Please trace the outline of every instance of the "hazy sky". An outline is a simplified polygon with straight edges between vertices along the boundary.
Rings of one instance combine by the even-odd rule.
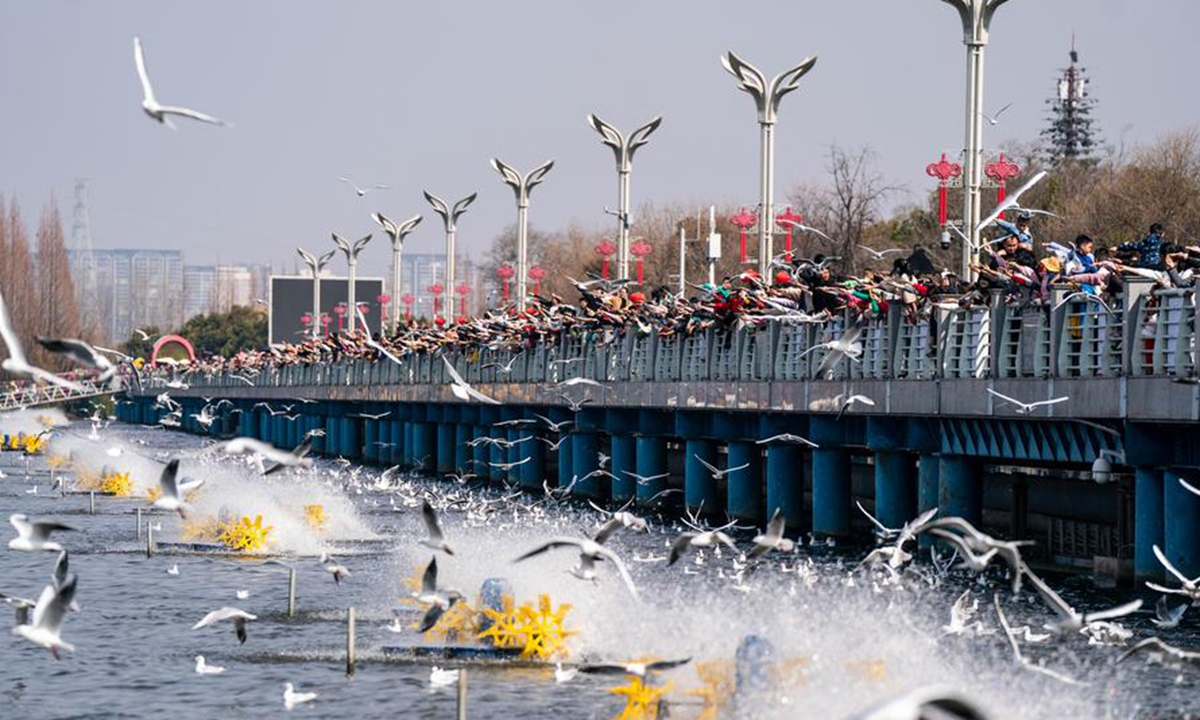
[[[719,66],[718,55],[730,48],[771,75],[816,52],[819,64],[782,103],[777,139],[777,195],[800,181],[820,180],[828,144],[872,145],[886,177],[916,193],[930,188],[923,166],[963,140],[964,51],[957,14],[940,0],[647,1],[413,2],[306,1],[108,2],[9,0],[0,5],[0,58],[4,87],[0,116],[0,194],[19,197],[31,223],[51,189],[56,192],[69,230],[73,177],[87,176],[95,246],[184,248],[189,262],[285,261],[290,268],[296,245],[325,250],[331,229],[354,236],[375,229],[367,214],[378,209],[398,220],[419,212],[427,217],[407,247],[427,252],[442,248],[441,224],[420,196],[423,188],[451,200],[477,190],[480,198],[460,222],[460,239],[467,250],[480,250],[515,217],[513,196],[487,162],[494,155],[524,171],[551,157],[557,165],[534,194],[531,216],[534,227],[608,226],[602,207],[615,204],[616,184],[612,155],[584,121],[590,111],[627,130],[660,113],[664,124],[635,158],[634,201],[755,203],[757,196],[757,130],[752,101]],[[1074,30],[1099,106],[1097,116],[1106,142],[1140,142],[1197,123],[1200,106],[1193,75],[1200,62],[1197,0],[1012,0],[998,12],[987,57],[987,107],[1016,103],[987,135],[989,143],[1037,136]],[[211,113],[236,124],[232,130],[183,121],[175,133],[142,115],[132,36],[141,35],[158,99]],[[394,188],[359,199],[336,175]],[[384,270],[387,241],[378,234],[363,263]]]

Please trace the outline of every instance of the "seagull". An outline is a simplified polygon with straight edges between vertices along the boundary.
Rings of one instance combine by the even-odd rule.
[[[858,502],[855,502],[859,509],[876,527],[875,534],[882,541],[895,540],[894,544],[883,547],[876,548],[863,560],[862,564],[869,565],[886,559],[888,567],[894,570],[898,569],[912,559],[912,555],[904,550],[904,545],[916,537],[923,529],[925,524],[929,522],[938,512],[938,508],[934,507],[921,514],[916,518],[907,522],[899,529],[887,528]]]
[[[1155,617],[1150,620],[1155,626],[1161,629],[1172,629],[1178,626],[1189,605],[1185,603],[1175,607],[1171,607],[1167,596],[1163,595],[1158,600],[1155,607]]]
[[[203,655],[197,655],[195,658],[195,673],[202,675],[211,675],[220,674],[225,672],[225,668],[213,665],[209,665]]]
[[[194,630],[213,625],[221,621],[228,620],[233,620],[236,635],[240,644],[244,644],[247,638],[246,626],[248,621],[256,620],[257,616],[248,613],[235,607],[225,606],[206,615],[191,628]]]
[[[856,324],[846,330],[839,338],[814,345],[801,353],[799,357],[803,357],[819,349],[825,349],[827,353],[816,370],[815,377],[823,379],[844,356],[856,361],[861,357],[863,349],[860,339],[862,330],[861,325]]]
[[[861,404],[874,407],[876,404],[874,400],[864,395],[851,395],[841,403],[837,414],[835,420],[840,421],[847,410],[854,404]]]
[[[143,330],[139,328],[134,328],[134,332],[139,335],[141,340],[146,341],[150,340],[150,336]]]
[[[391,411],[387,411],[387,412],[376,414],[358,413],[353,416],[357,417],[370,420],[380,420],[385,418],[391,415]]]
[[[29,624],[30,613],[36,606],[36,602],[33,600],[4,594],[0,592],[0,599],[13,608],[15,612],[15,618],[14,627]]]
[[[418,601],[431,605],[421,620],[419,632],[424,633],[434,627],[442,615],[457,602],[463,599],[462,594],[455,590],[442,591],[437,588],[437,569],[436,556],[434,556],[423,573],[421,591],[412,594]]]
[[[990,116],[981,110],[980,115],[986,120],[988,121],[991,126],[995,126],[999,124],[999,119],[1002,114],[1011,107],[1013,103],[1010,102],[1004,106],[993,115]]]
[[[876,260],[884,260],[887,254],[905,252],[905,250],[897,248],[890,248],[878,251],[870,247],[863,245],[858,245],[858,247],[866,251]]]
[[[421,540],[420,544],[436,551],[442,551],[449,555],[455,555],[445,540],[436,512],[427,500],[423,500],[422,514],[428,537]]]
[[[578,401],[572,399],[563,393],[560,397],[567,402],[569,411],[577,413],[581,410],[583,406],[591,401],[591,397],[585,397]]]
[[[749,463],[721,470],[707,462],[697,454],[693,454],[693,457],[709,471],[714,480],[719,480],[725,476],[749,467]]]
[[[575,420],[571,419],[555,423],[545,416],[534,414],[534,417],[546,423],[547,427],[551,432],[560,433],[567,427],[574,424]]]
[[[564,669],[561,662],[555,664],[555,680],[557,684],[564,684],[574,679],[579,672],[579,668]]]
[[[1019,592],[1021,575],[1027,568],[1020,556],[1020,548],[1032,544],[1030,541],[1001,541],[978,530],[970,523],[961,517],[947,517],[925,522],[918,532],[928,532],[953,544],[969,568],[981,573],[993,557],[1000,556],[1011,568],[1013,593]]]
[[[476,390],[466,382],[445,356],[442,356],[443,361],[451,378],[450,388],[454,396],[464,401],[468,401],[473,399],[486,404],[500,405],[500,402]]]
[[[507,363],[502,364],[494,362],[488,363],[481,366],[481,370],[485,370],[489,368],[496,368],[498,374],[506,374],[511,373],[515,362],[523,355],[518,354],[510,358]]]
[[[777,443],[796,444],[803,445],[814,448],[820,447],[819,445],[803,437],[788,433],[782,433],[755,442],[761,445]]]
[[[1030,414],[1037,408],[1041,406],[1051,406],[1069,400],[1069,396],[1064,396],[1052,399],[1030,403],[1026,403],[1007,396],[997,392],[990,388],[986,388],[988,393],[1016,406],[1015,411],[1017,414],[1026,415]]]
[[[181,573],[180,572],[177,564],[173,564],[172,567],[168,568],[166,571],[168,575],[177,576]]]
[[[0,364],[0,368],[16,376],[38,379],[74,392],[83,392],[83,387],[77,383],[69,381],[41,368],[30,365],[14,329],[2,294],[0,294],[0,338],[7,348],[8,356]]]
[[[783,537],[786,522],[780,508],[776,508],[770,520],[764,533],[756,536],[753,540],[753,547],[747,555],[747,559],[755,559],[772,550],[777,550],[783,552],[791,552],[795,546],[793,541]]]
[[[649,676],[655,673],[665,672],[689,664],[691,657],[677,660],[667,660],[647,662],[627,662],[599,663],[582,665],[577,669],[581,672],[589,674],[619,674],[635,676],[644,680]]]
[[[851,716],[848,720],[984,720],[990,716],[978,704],[952,689],[934,686],[919,688],[873,706],[864,712]]]
[[[583,385],[601,388],[607,387],[603,383],[587,378],[579,377],[575,377],[558,383],[558,387],[567,387]]]
[[[434,665],[431,669],[430,678],[430,684],[433,688],[450,686],[458,682],[460,675],[459,669],[447,670]]]
[[[248,437],[239,437],[224,443],[223,448],[226,453],[234,455],[253,453],[261,456],[281,466],[310,466],[312,461],[305,457],[300,457],[291,452],[280,450],[267,443]]]
[[[993,210],[976,228],[976,232],[980,232],[989,226],[1005,212],[1014,209],[1036,214],[1052,214],[1045,211],[1024,208],[1019,205],[1019,198],[1031,188],[1047,176],[1048,172],[1043,170],[1036,174],[1015,192],[1008,193],[1004,201],[996,206]]]
[[[348,178],[342,176],[338,176],[337,179],[351,185],[354,189],[358,197],[364,197],[365,195],[373,190],[390,189],[390,186],[378,184],[370,187],[362,188],[358,186],[355,182]]]
[[[106,382],[116,373],[116,368],[108,358],[84,341],[76,339],[58,339],[39,335],[34,338],[47,350],[51,352],[64,355],[79,364],[94,368],[100,371],[99,382]]]
[[[950,611],[950,623],[941,628],[943,635],[952,635],[961,636],[971,632],[974,627],[974,634],[981,634],[982,624],[977,622],[972,628],[970,621],[978,609],[978,599],[971,599],[971,589],[967,588],[956,600],[952,605]]]
[[[284,705],[286,710],[290,711],[297,705],[312,701],[318,697],[317,692],[310,692],[304,693],[300,692],[296,692],[292,683],[289,682],[284,684]]]
[[[326,553],[322,553],[318,561],[322,565],[324,570],[332,575],[336,585],[340,586],[340,583],[343,578],[350,576],[350,571],[343,565],[338,562],[330,555]]]
[[[604,526],[590,539],[583,539],[563,537],[555,537],[516,558],[513,562],[519,562],[554,549],[569,547],[578,549],[579,557],[577,564],[570,569],[570,574],[582,580],[597,582],[595,563],[599,560],[607,560],[612,562],[633,597],[638,600],[638,592],[624,563],[615,553],[602,545],[617,529],[624,526],[618,521],[612,520]]]
[[[176,458],[169,461],[160,475],[159,484],[161,491],[161,495],[152,505],[170,511],[177,512],[181,518],[186,519],[188,506],[185,500],[187,493],[202,486],[205,480],[193,480],[178,484],[176,478],[180,459]]]
[[[391,624],[386,625],[384,629],[390,632],[398,634],[404,632],[405,629],[399,618],[394,618]]]
[[[250,590],[240,589],[235,592],[236,598],[240,600],[248,599],[250,596]]]
[[[795,221],[778,218],[775,221],[790,225],[803,232],[810,232],[819,235],[832,242],[833,240],[829,235],[817,229]]]
[[[512,462],[488,463],[490,467],[496,468],[505,471],[507,471],[531,461],[533,459],[530,455],[518,461]]]
[[[1056,311],[1062,306],[1074,300],[1090,301],[1095,302],[1104,308],[1105,312],[1111,316],[1115,313],[1108,304],[1099,296],[1095,294],[1081,291],[1077,291],[1068,294],[1061,300],[1053,306],[1052,311]]]
[[[37,645],[50,650],[55,659],[59,659],[59,650],[74,651],[74,646],[60,639],[61,629],[66,614],[74,599],[77,577],[73,576],[60,586],[49,585],[44,588],[35,606],[29,624],[19,624],[11,630],[13,634],[24,638]]]
[[[1151,547],[1157,559],[1169,573],[1179,580],[1182,586],[1178,588],[1170,588],[1151,582],[1147,581],[1146,586],[1156,591],[1166,594],[1181,595],[1190,599],[1193,605],[1200,605],[1200,576],[1190,580],[1180,572],[1168,559],[1156,543]]]
[[[1059,633],[1066,633],[1079,630],[1093,623],[1125,616],[1137,611],[1144,602],[1140,599],[1112,608],[1092,613],[1079,613],[1065,601],[1039,577],[1030,570],[1027,566],[1023,566],[1022,571],[1048,606],[1062,618],[1058,622],[1046,625],[1046,628]]]
[[[637,485],[646,485],[656,480],[669,478],[670,474],[666,473],[657,474],[649,476],[644,476],[628,470],[621,470],[622,473],[634,479]]]
[[[1168,644],[1157,637],[1150,637],[1139,642],[1119,656],[1115,662],[1119,663],[1140,652],[1146,652],[1150,654],[1152,659],[1156,659],[1160,662],[1164,662],[1168,656],[1175,662],[1171,664],[1178,665],[1185,663],[1200,666],[1200,652],[1186,651]]]
[[[52,521],[30,521],[26,514],[11,514],[9,520],[19,535],[8,542],[8,549],[27,551],[63,551],[62,546],[49,540],[51,533],[56,530],[75,532],[76,528]]]
[[[142,108],[148,116],[174,130],[175,126],[168,116],[175,115],[189,118],[211,124],[230,126],[230,124],[217,118],[185,107],[160,105],[156,99],[147,73],[141,39],[135,36],[134,43],[135,64],[142,85],[143,93]]]
[[[306,467],[311,465],[311,461],[306,457],[312,451],[313,438],[325,435],[324,431],[318,429],[307,432],[302,441],[288,454],[288,458],[277,460],[275,464],[263,471],[262,475],[267,476],[293,466],[302,465]],[[284,417],[289,420],[293,420],[299,416]]]
[[[668,559],[668,566],[674,565],[688,550],[695,548],[708,548],[715,547],[719,544],[723,544],[734,552],[739,551],[732,539],[720,529],[703,531],[683,531],[671,544]]]

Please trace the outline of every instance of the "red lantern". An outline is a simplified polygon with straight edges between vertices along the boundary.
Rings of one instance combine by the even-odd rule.
[[[322,313],[321,318],[321,323],[324,329],[324,334],[326,338],[329,336],[329,326],[333,320],[328,313]]]
[[[618,249],[614,243],[610,239],[605,239],[594,246],[594,252],[602,257],[602,262],[601,275],[603,279],[608,279],[609,275],[609,259]]]
[[[731,216],[730,221],[732,224],[740,229],[740,263],[747,263],[747,230],[757,224],[758,220],[757,215],[749,212],[743,207],[739,213]]]
[[[929,164],[926,169],[927,175],[937,178],[939,182],[939,224],[944,227],[947,223],[947,185],[951,179],[961,176],[962,170],[961,164],[949,162],[946,158],[947,154],[943,153],[939,162]]]
[[[311,313],[306,312],[300,318],[303,326],[307,329],[311,329],[313,318]]]
[[[401,297],[401,301],[405,304],[405,319],[406,323],[411,322],[412,312],[412,306],[416,299],[411,293],[407,293]]]
[[[534,284],[533,292],[535,296],[540,294],[540,281],[546,276],[547,272],[546,270],[535,264],[530,268],[528,273]]]
[[[510,293],[509,288],[510,282],[516,273],[515,269],[509,264],[505,263],[495,270],[497,275],[502,281],[503,287],[503,296],[504,304],[508,305]]]
[[[786,261],[792,262],[792,249],[794,224],[803,224],[804,218],[801,214],[793,213],[789,206],[785,212],[777,216],[774,223],[786,232],[785,241],[785,245]]]
[[[652,251],[652,247],[642,239],[639,239],[630,245],[629,252],[637,258],[637,281],[639,285],[643,283],[643,268],[644,256],[648,254]]]
[[[381,316],[381,327],[387,325],[388,316],[387,309],[392,299],[390,295],[386,293],[382,293],[376,297],[377,302],[379,303]]]
[[[345,316],[348,311],[347,305],[343,302],[336,304],[334,310],[337,315],[337,326],[339,334],[343,329]]]
[[[444,292],[444,286],[439,282],[435,282],[428,287],[429,292],[433,295],[433,313],[435,321],[440,318],[439,303],[441,293]]]
[[[460,295],[460,309],[458,321],[460,322],[464,322],[467,316],[466,305],[466,299],[472,287],[464,281],[455,288],[456,292]]]
[[[1007,181],[1016,177],[1020,172],[1019,166],[1010,161],[1006,160],[1004,153],[1001,153],[997,162],[989,164],[985,166],[985,175],[998,183],[997,200],[998,205],[1004,202],[1006,195],[1006,185]],[[1003,212],[1000,217],[1004,219]]]

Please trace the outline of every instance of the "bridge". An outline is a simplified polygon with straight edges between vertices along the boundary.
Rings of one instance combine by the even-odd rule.
[[[1151,548],[1158,544],[1188,576],[1200,575],[1200,501],[1177,482],[1200,470],[1200,392],[1196,362],[1197,296],[1192,290],[1157,290],[1135,279],[1111,307],[1083,298],[1052,307],[1017,307],[996,296],[987,307],[940,306],[914,319],[897,307],[863,327],[860,361],[841,358],[826,377],[815,377],[827,351],[820,344],[840,337],[851,323],[846,317],[821,325],[781,322],[675,338],[630,332],[611,338],[572,333],[522,351],[480,350],[410,354],[391,360],[274,367],[251,379],[191,372],[188,390],[170,393],[185,406],[184,431],[249,435],[283,446],[297,445],[307,430],[324,429],[314,448],[321,453],[439,473],[469,472],[541,493],[544,485],[570,489],[572,495],[603,501],[648,503],[677,488],[688,509],[760,523],[770,510],[781,507],[791,529],[836,538],[848,536],[866,523],[853,506],[858,499],[891,528],[932,506],[1019,538],[1035,539],[1041,562],[1143,577],[1161,576]],[[156,423],[153,381],[117,414],[127,422]],[[460,401],[451,391],[447,363],[498,405]],[[190,417],[204,405],[201,396],[228,398],[208,430]],[[1069,398],[1025,412],[987,390],[1025,402]],[[809,439],[816,447],[772,438],[785,432]],[[869,397],[875,404],[855,403],[838,414],[851,394]],[[732,471],[716,477],[703,463]],[[565,423],[560,436],[546,422]]]
[[[8,412],[22,410],[34,407],[62,404],[121,392],[123,388],[119,380],[113,381],[98,382],[94,379],[71,380],[81,387],[77,390],[49,384],[43,385],[28,383],[0,395],[0,412]]]

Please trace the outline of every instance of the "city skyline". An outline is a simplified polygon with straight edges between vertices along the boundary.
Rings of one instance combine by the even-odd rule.
[[[961,146],[962,50],[957,19],[944,3],[929,1],[873,5],[870,23],[858,18],[860,6],[774,10],[782,21],[755,32],[754,23],[713,23],[723,6],[700,3],[684,14],[670,8],[638,7],[640,22],[628,25],[620,12],[588,18],[594,27],[580,34],[573,14],[548,2],[503,9],[483,6],[451,23],[444,10],[368,4],[346,14],[308,5],[280,14],[270,2],[244,9],[235,25],[222,21],[228,10],[163,9],[140,2],[106,9],[53,2],[5,9],[7,25],[26,28],[0,51],[13,67],[20,56],[46,59],[14,78],[17,95],[29,99],[6,112],[5,127],[22,138],[0,179],[0,192],[30,205],[52,188],[64,199],[75,176],[90,177],[91,225],[94,247],[177,248],[213,265],[287,259],[290,246],[327,244],[330,229],[350,235],[374,231],[367,214],[431,215],[419,191],[456,196],[478,191],[481,197],[459,224],[463,251],[478,254],[513,221],[510,195],[486,162],[499,155],[523,168],[551,157],[557,161],[531,212],[531,226],[542,231],[576,223],[593,230],[612,226],[602,207],[617,203],[610,156],[584,121],[593,110],[623,128],[661,114],[664,125],[642,152],[633,185],[633,202],[752,204],[755,194],[755,132],[752,109],[717,63],[719,53],[733,48],[771,74],[814,52],[820,63],[784,109],[779,126],[778,194],[823,177],[824,149],[831,143],[874,146],[884,175],[907,189],[892,201],[912,200],[933,188],[923,169],[940,151]],[[1194,3],[1163,2],[1151,19],[1129,2],[1069,0],[1053,5],[1011,2],[997,18],[989,51],[988,109],[1014,103],[999,126],[986,129],[989,148],[1011,139],[1034,140],[1045,124],[1045,105],[1075,33],[1099,103],[1096,115],[1108,144],[1147,142],[1196,116],[1195,99],[1172,88],[1153,58],[1115,51],[1127,33],[1152,29],[1172,60],[1186,67],[1199,53],[1182,34],[1200,14]],[[149,66],[161,94],[233,121],[235,128],[187,125],[172,133],[141,116],[131,43],[135,33],[144,39]],[[435,222],[425,222],[409,240],[413,252],[438,252],[442,239]],[[364,272],[387,268],[387,242],[374,242],[363,255]],[[508,34],[499,63],[479,64],[496,28]],[[56,101],[89,108],[86,115],[44,116],[51,90]],[[360,199],[337,176],[393,186]],[[862,56],[861,45],[874,44],[885,55],[903,48],[907,61],[898,65]],[[427,29],[397,45],[388,28],[416,23]],[[353,53],[304,53],[303,47],[355,47]],[[611,54],[606,38],[622,33],[624,54]],[[549,51],[562,58],[552,68],[539,60]],[[238,172],[240,163],[252,163],[255,173]]]

